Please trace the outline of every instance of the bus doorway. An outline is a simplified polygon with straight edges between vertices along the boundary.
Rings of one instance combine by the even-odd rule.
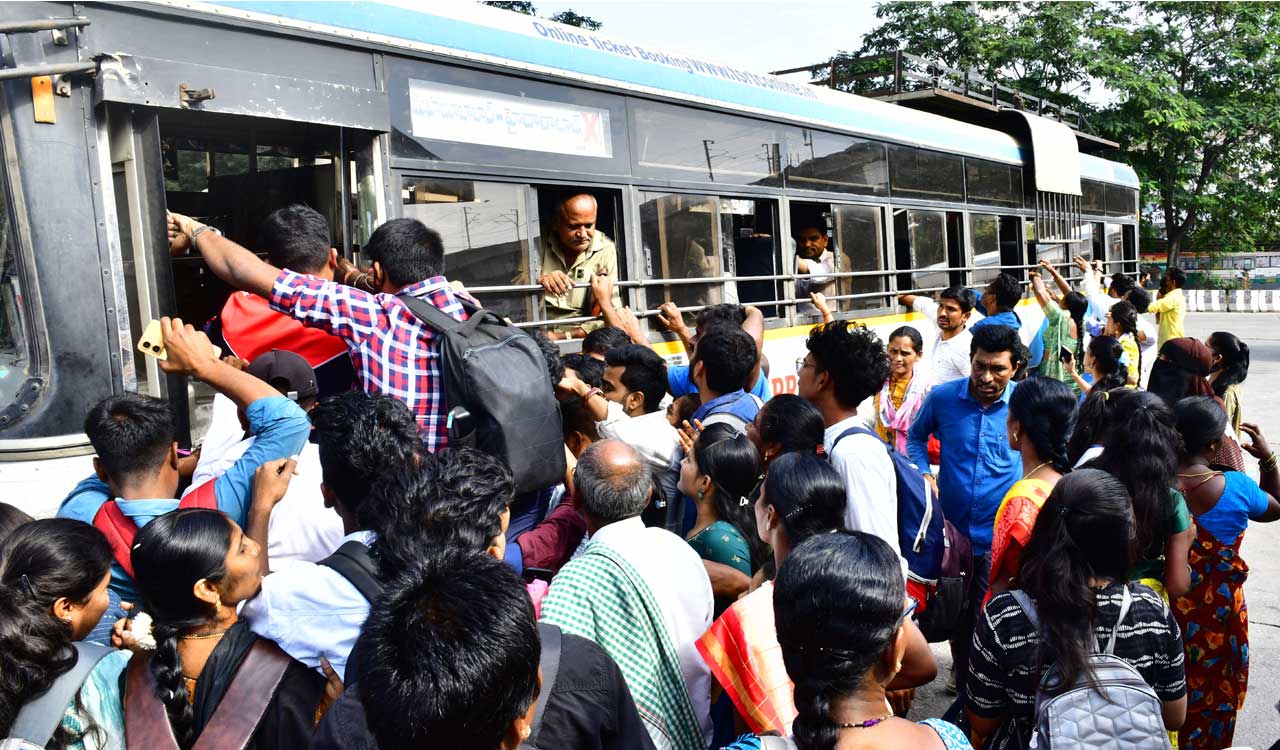
[[[121,241],[121,262],[124,272],[119,291],[127,301],[128,328],[134,341],[121,341],[123,379],[127,387],[171,400],[179,417],[180,440],[198,442],[212,395],[204,385],[164,376],[153,359],[133,357],[133,343],[150,320],[170,315],[201,328],[217,314],[233,290],[212,275],[197,253],[171,258],[165,231],[165,211],[180,212],[215,227],[238,243],[265,256],[258,229],[273,210],[300,202],[318,210],[329,222],[331,244],[349,258],[367,238],[378,214],[375,173],[371,166],[373,134],[330,126],[203,112],[110,105],[106,107],[114,199]]]

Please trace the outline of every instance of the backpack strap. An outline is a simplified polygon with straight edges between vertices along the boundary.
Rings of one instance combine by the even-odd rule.
[[[1132,595],[1127,584],[1122,588],[1122,599],[1119,614],[1115,625],[1111,632],[1104,654],[1113,655],[1120,626],[1125,619],[1130,609],[1132,601]]]
[[[256,729],[274,696],[291,661],[290,657],[273,642],[262,638],[257,638],[237,670],[231,683],[209,721],[194,744],[192,750],[242,750],[248,746]]]
[[[435,305],[411,295],[401,293],[395,296],[402,303],[422,322],[431,328],[439,332],[450,332],[460,328],[464,323],[438,309]],[[467,307],[464,302],[464,310]]]
[[[731,412],[718,412],[701,421],[703,429],[716,424],[726,424],[742,431],[749,421]]]
[[[542,674],[542,686],[537,701],[530,735],[523,744],[534,746],[538,738],[549,698],[554,688],[561,660],[563,633],[559,627],[549,623],[539,622],[538,629],[542,647],[540,662]]]
[[[1040,632],[1040,621],[1034,605],[1029,596],[1022,589],[1015,589],[1009,591],[1032,625],[1034,630],[1038,633]]]
[[[94,517],[92,525],[104,534],[111,548],[113,557],[130,578],[135,577],[130,554],[139,528],[132,519],[124,513],[116,500],[112,499],[105,502],[98,510]],[[178,504],[178,509],[193,508],[219,510],[216,494],[216,479],[210,479],[188,493]]]
[[[127,750],[178,750],[178,745],[164,705],[157,695],[157,687],[149,666],[151,654],[137,654],[130,660],[125,677],[124,713],[126,744]]]
[[[192,750],[242,750],[249,744],[291,661],[289,657],[273,642],[258,637],[243,659],[213,715],[193,745]],[[150,669],[150,655],[133,657],[127,670],[124,706],[127,749],[132,750],[177,750],[178,746],[164,704],[157,695],[157,687]]]
[[[78,654],[77,660],[70,670],[57,677],[45,691],[25,704],[18,712],[8,733],[9,737],[23,739],[39,747],[44,747],[52,737],[61,723],[68,705],[74,698],[99,662],[115,650],[106,646],[83,642],[72,643]]]
[[[317,563],[335,571],[353,585],[368,602],[373,603],[383,594],[384,585],[377,575],[377,566],[371,555],[369,547],[358,541],[352,540],[344,543],[333,554]]]
[[[850,435],[859,434],[866,434],[871,435],[879,440],[877,435],[864,427],[853,426],[847,429],[840,434],[833,440],[830,452],[833,453],[839,442]]]

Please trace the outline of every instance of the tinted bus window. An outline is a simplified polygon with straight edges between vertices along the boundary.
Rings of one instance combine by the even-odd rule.
[[[641,193],[641,236],[649,277],[664,279],[717,279],[723,275],[721,230],[716,196],[648,193]],[[660,301],[650,295],[647,306],[654,309],[663,301],[673,302],[682,307],[717,304],[725,300],[723,282],[714,282],[663,286]]]
[[[1131,189],[1110,185],[1106,185],[1106,203],[1107,215],[1119,217],[1135,217],[1137,210],[1137,192]]]
[[[939,211],[907,210],[905,214],[906,220],[906,235],[909,245],[910,268],[916,272],[912,276],[913,289],[944,287],[949,286],[949,274],[944,271],[926,272],[930,268],[945,268],[947,264],[947,242],[946,213]]]
[[[1083,213],[1100,215],[1105,213],[1105,184],[1089,180],[1081,180],[1082,197],[1081,202],[1081,209]]]
[[[838,205],[834,207],[837,272],[884,271],[884,244],[883,209],[877,207],[846,205]],[[859,276],[855,277],[839,277],[837,285],[838,295],[858,295],[885,291],[886,279],[882,276]],[[885,299],[880,297],[840,300],[837,309],[844,311],[866,310],[885,306]]]
[[[407,177],[402,184],[403,216],[417,219],[441,234],[445,249],[445,268],[450,279],[460,281],[469,288],[530,283],[530,251],[526,186],[461,180]],[[532,320],[533,296],[527,293],[480,293],[474,294],[482,304],[517,322]]]
[[[627,174],[625,141],[626,117],[623,97],[542,82],[429,63],[415,62],[387,57],[392,129],[391,145],[393,157],[442,162],[518,167],[598,174]]]
[[[663,179],[724,184],[780,186],[781,182],[781,129],[768,123],[695,110],[686,110],[653,102],[633,101],[633,170],[636,175]]]
[[[788,129],[786,133],[786,147],[784,173],[787,188],[883,196],[888,196],[888,170],[886,145],[878,142],[806,129]]]
[[[972,265],[974,269],[971,283],[975,286],[983,286],[1000,273],[1001,264],[1001,249],[999,231],[999,220],[997,216],[984,214],[969,214],[969,235],[972,254]]]
[[[960,201],[964,200],[964,176],[963,161],[961,157],[902,146],[889,146],[891,192],[895,197]]]
[[[1020,167],[976,159],[965,159],[966,189],[969,202],[974,203],[1014,207],[1021,207],[1023,203],[1023,190],[1022,171]]]

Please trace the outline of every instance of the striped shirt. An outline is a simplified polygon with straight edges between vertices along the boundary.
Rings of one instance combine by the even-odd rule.
[[[432,452],[445,448],[447,440],[447,401],[442,373],[438,334],[419,320],[397,297],[407,295],[422,299],[458,320],[466,320],[465,310],[443,276],[434,277],[405,288],[398,295],[374,294],[333,282],[284,270],[275,282],[270,299],[272,309],[344,339],[365,392],[390,395],[406,403],[413,411],[422,430],[425,447]]]
[[[1024,737],[1029,737],[1037,689],[1045,668],[1039,657],[1040,639],[1034,627],[1011,594],[1003,593],[992,598],[977,621],[970,658],[971,675],[966,685],[968,709],[981,716],[1005,719],[986,745],[987,750],[1012,750],[1017,747],[1018,728]],[[1187,693],[1184,671],[1184,651],[1180,631],[1171,611],[1158,594],[1142,584],[1131,584],[1132,605],[1117,634],[1115,654],[1133,666],[1164,702],[1177,700]],[[1095,632],[1099,642],[1105,644],[1115,626],[1122,598],[1122,584],[1115,583],[1096,591],[1097,613]]]

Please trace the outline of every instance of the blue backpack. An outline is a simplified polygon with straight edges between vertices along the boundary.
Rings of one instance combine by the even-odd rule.
[[[832,442],[832,453],[841,440],[852,434],[865,434],[873,436],[886,450],[893,464],[897,488],[898,526],[900,550],[908,565],[909,577],[926,585],[935,586],[942,574],[944,556],[947,546],[944,516],[940,501],[924,478],[919,468],[906,457],[883,442],[873,431],[859,427],[853,427],[844,431]]]

